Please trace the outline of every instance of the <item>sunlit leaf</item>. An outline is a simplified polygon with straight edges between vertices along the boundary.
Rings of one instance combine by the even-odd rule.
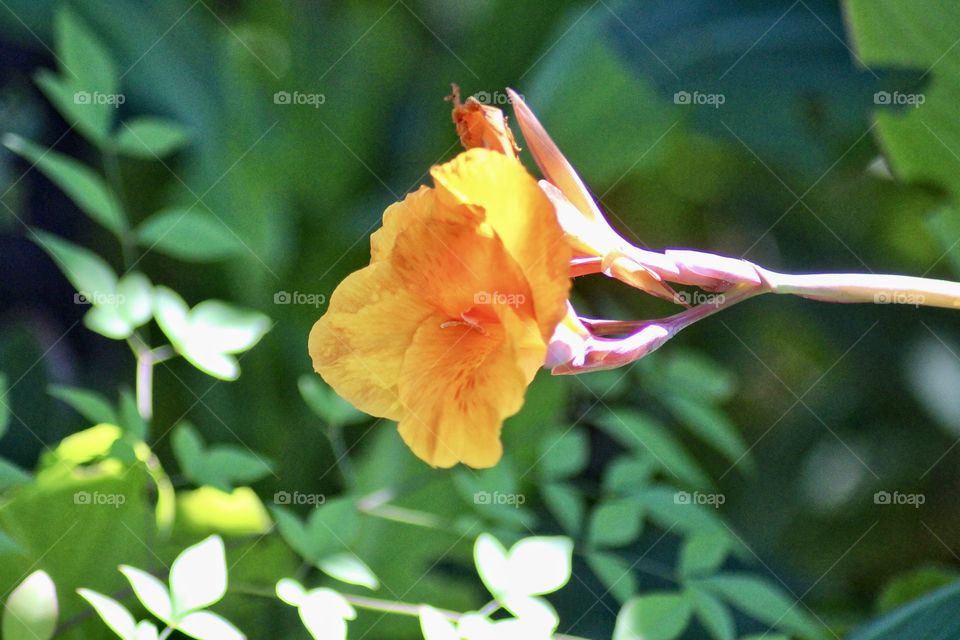
[[[131,566],[121,565],[120,570],[130,583],[137,598],[147,610],[161,620],[168,623],[173,620],[173,608],[170,596],[166,586],[159,579],[146,572]]]
[[[695,588],[688,588],[687,593],[691,600],[696,615],[700,622],[708,631],[714,640],[733,640],[736,636],[736,629],[733,616],[729,609],[713,595]]]
[[[198,640],[245,640],[246,636],[231,623],[217,614],[207,611],[196,611],[186,615],[175,624],[176,628],[183,633]]]
[[[379,589],[379,581],[371,569],[358,557],[354,553],[344,552],[322,558],[317,564],[317,567],[326,574],[340,581],[373,589]]]
[[[347,621],[356,618],[356,612],[346,599],[338,593],[330,589],[321,588],[310,591],[299,608],[299,612],[304,625],[314,639],[319,640],[343,640],[347,634]]]
[[[224,544],[219,536],[214,535],[184,550],[174,561],[170,570],[170,587],[175,614],[179,617],[186,612],[204,608],[218,602],[226,592],[227,582],[227,573]]]
[[[23,580],[12,592],[5,603],[2,621],[2,637],[6,640],[48,640],[53,637],[57,625],[59,610],[56,588],[50,576],[45,571],[36,571]]]
[[[278,599],[292,606],[299,607],[304,601],[306,597],[306,591],[302,585],[298,581],[288,578],[279,580],[275,588]]]
[[[490,592],[496,596],[529,596],[549,593],[562,587],[570,579],[573,547],[572,540],[564,537],[532,537],[521,539],[508,551],[491,535],[485,533],[478,536],[474,549],[474,559],[479,575]]]
[[[122,605],[112,598],[88,589],[78,589],[77,593],[82,597],[87,600],[107,626],[123,640],[138,640],[136,622],[132,614]]]
[[[455,625],[448,618],[432,607],[425,605],[420,607],[420,625],[424,640],[460,640],[460,635]]]

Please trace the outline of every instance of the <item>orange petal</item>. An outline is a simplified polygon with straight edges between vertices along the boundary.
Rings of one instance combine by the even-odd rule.
[[[427,223],[413,225],[398,236],[391,258],[391,263],[406,287],[415,292],[430,304],[446,313],[448,320],[460,320],[468,311],[475,320],[497,321],[495,306],[502,304],[512,306],[529,316],[534,315],[533,298],[529,286],[519,267],[507,252],[498,237],[484,234],[472,222],[434,219]]]
[[[371,249],[371,263],[387,258],[392,251],[398,234],[416,222],[428,219],[434,209],[435,195],[434,190],[422,185],[417,191],[409,194],[401,201],[388,206],[384,213],[382,226],[372,234],[370,239]]]
[[[563,318],[570,285],[569,270],[571,251],[557,220],[553,207],[534,179],[517,159],[483,149],[473,149],[460,154],[452,161],[433,168],[431,172],[437,188],[437,198],[448,206],[463,205],[482,208],[484,222],[495,232],[530,284],[536,316],[544,341],[548,340],[556,325]]]
[[[495,324],[485,325],[482,331],[470,326],[443,326],[447,318],[438,313],[427,320],[417,332],[406,355],[401,372],[400,394],[407,411],[399,424],[399,434],[417,456],[434,467],[449,467],[461,462],[477,468],[491,467],[499,461],[502,453],[500,434],[502,421],[521,409],[527,381],[519,367],[512,339],[504,325]]]
[[[336,392],[366,413],[396,420],[403,415],[398,388],[404,354],[420,324],[432,311],[419,297],[407,290],[388,262],[379,262],[355,272],[342,281],[331,297],[328,311],[314,324],[309,337],[309,350],[314,368]]]

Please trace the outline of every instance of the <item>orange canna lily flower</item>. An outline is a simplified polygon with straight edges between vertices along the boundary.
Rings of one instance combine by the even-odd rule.
[[[416,455],[434,467],[449,467],[459,462],[478,468],[494,466],[501,457],[500,431],[503,421],[521,408],[527,386],[546,360],[547,344],[565,313],[569,287],[570,251],[551,204],[534,180],[508,147],[504,149],[473,148],[431,171],[434,187],[423,187],[386,209],[382,228],[371,236],[371,264],[347,277],[333,293],[328,310],[310,332],[309,349],[315,370],[342,396],[366,413],[398,421],[399,434]],[[496,141],[467,126],[470,142]],[[466,105],[465,122],[483,113]]]

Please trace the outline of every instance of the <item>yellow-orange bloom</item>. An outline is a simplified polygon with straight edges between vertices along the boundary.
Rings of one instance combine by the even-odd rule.
[[[447,467],[462,462],[474,467],[490,467],[501,458],[500,432],[503,420],[520,410],[527,385],[545,362],[548,340],[565,313],[570,283],[568,273],[571,254],[551,203],[514,155],[476,147],[431,170],[434,188],[422,187],[385,211],[383,226],[371,238],[371,264],[347,277],[332,294],[328,311],[310,331],[309,349],[316,371],[342,396],[367,413],[398,421],[400,436],[417,456],[434,466]]]

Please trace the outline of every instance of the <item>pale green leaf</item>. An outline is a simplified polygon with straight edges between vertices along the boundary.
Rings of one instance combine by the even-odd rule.
[[[116,140],[116,147],[119,152],[129,156],[151,160],[164,157],[176,151],[186,145],[189,140],[189,136],[185,129],[175,122],[155,117],[142,117],[122,122]]]
[[[688,625],[692,612],[692,607],[688,599],[681,594],[667,593],[649,593],[634,598],[627,602],[618,614],[613,640],[672,640],[679,637]]]
[[[215,261],[242,254],[246,250],[243,245],[224,223],[220,222],[211,214],[195,209],[169,208],[154,214],[137,227],[136,234],[138,243],[147,250],[156,251],[178,259],[190,262],[202,262]]]
[[[358,557],[354,553],[344,552],[322,558],[317,564],[318,568],[329,576],[346,583],[361,586],[374,590],[379,588],[379,580],[370,568]]]
[[[91,302],[114,295],[116,291],[117,279],[115,272],[102,258],[90,251],[59,237],[40,230],[33,230],[31,235],[34,240],[57,264],[60,269],[78,292]]]
[[[625,498],[602,502],[595,507],[591,515],[588,533],[588,544],[594,547],[620,547],[628,545],[637,539],[642,531],[642,509],[635,498]]]
[[[59,610],[56,588],[50,576],[45,571],[36,571],[23,580],[8,597],[4,607],[2,623],[2,637],[6,640],[48,640],[53,637],[57,625]]]

